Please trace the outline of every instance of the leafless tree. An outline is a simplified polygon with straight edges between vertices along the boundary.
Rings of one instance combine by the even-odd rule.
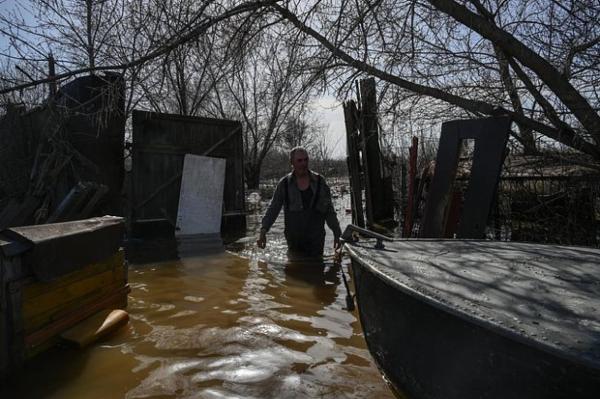
[[[222,50],[223,44],[219,27],[212,27],[193,40],[172,49],[163,56],[149,62],[145,65],[145,69],[154,71],[147,78],[139,82],[139,91],[145,106],[156,112],[166,112],[193,116],[205,114],[207,110],[208,99],[212,91],[227,72]],[[195,18],[206,9],[206,3],[189,0],[171,0],[157,3],[158,11],[163,17],[157,22],[160,26],[159,30],[170,36],[175,36],[192,24]],[[149,37],[155,37],[156,32],[149,32]]]
[[[281,135],[280,146],[287,150],[299,146],[310,147],[321,137],[325,135],[326,127],[317,118],[317,117],[306,108],[305,108],[290,117],[286,122]]]
[[[47,72],[45,63],[35,62],[44,59],[50,54],[59,55],[56,59],[57,66],[67,69],[88,67],[92,72],[98,64],[107,63],[109,50],[115,43],[115,38],[119,32],[118,28],[123,22],[124,11],[123,2],[118,0],[29,0],[31,1],[17,3],[14,9],[0,17],[2,32],[11,45],[11,49],[17,60],[27,62],[31,69],[44,76]]]
[[[520,130],[515,135],[529,151],[534,151],[532,131],[600,159],[600,120],[596,87],[600,31],[595,21],[600,11],[600,6],[590,1],[571,1],[567,3],[550,0],[531,0],[519,3],[491,0],[426,0],[332,1],[277,4],[271,7],[302,31],[308,34],[333,57],[336,73],[343,69],[346,83],[359,71],[376,77],[392,86],[386,93],[397,104],[418,95],[413,104],[420,104],[424,97],[435,99],[427,105],[443,112],[450,109],[453,116],[461,112],[469,116],[509,114]]]
[[[87,0],[83,2],[64,0],[35,0],[40,24],[32,28],[15,16],[2,20],[3,24],[13,30],[15,40],[26,34],[34,35],[46,48],[38,54],[41,58],[51,51],[57,55],[58,79],[66,79],[81,73],[109,70],[122,71],[130,84],[128,109],[137,104],[159,111],[174,112],[186,115],[208,115],[238,119],[243,122],[247,177],[250,187],[257,185],[262,161],[274,145],[290,119],[300,114],[308,101],[312,78],[302,67],[306,51],[300,44],[303,35],[284,24],[265,7],[274,1],[255,2],[171,0],[167,2],[155,1]],[[45,77],[44,66],[38,60],[31,65],[37,72],[20,81],[13,81],[0,91],[7,94],[53,80]],[[35,51],[41,47],[28,38],[15,47],[20,51]],[[108,18],[118,10],[117,17]]]
[[[247,169],[249,180],[253,181],[265,152],[270,149],[292,111],[283,106],[283,98],[289,93],[295,108],[306,95],[305,87],[321,82],[348,91],[355,76],[366,74],[378,77],[385,93],[382,109],[410,116],[416,124],[457,116],[510,115],[518,128],[514,135],[528,152],[535,152],[535,138],[547,137],[600,160],[600,117],[598,113],[598,75],[600,34],[597,22],[600,5],[589,1],[529,0],[517,3],[498,0],[347,0],[223,2],[203,1],[196,3],[178,27],[168,12],[156,13],[162,19],[153,33],[135,45],[135,52],[119,58],[114,48],[123,48],[119,20],[125,3],[116,0],[73,2],[54,0],[35,0],[38,4],[62,15],[57,24],[78,33],[61,42],[78,52],[62,48],[58,60],[64,71],[57,78],[64,78],[81,72],[114,69],[128,71],[145,64],[133,77],[140,81],[158,72],[158,87],[177,87],[178,94],[170,108],[182,113],[195,113],[203,102],[204,111],[216,114],[239,116],[246,126]],[[257,43],[257,48],[225,45],[238,50],[228,80],[218,81],[216,73],[223,70],[205,68],[195,57],[206,41],[197,39],[210,29],[227,21],[237,23],[227,28],[244,44]],[[28,44],[31,52],[13,55],[32,69],[23,68],[20,77],[29,75],[28,81],[0,89],[1,94],[44,82],[41,63],[49,51],[42,44],[56,41],[61,28],[51,34],[40,34],[42,46]],[[289,31],[289,23],[313,40],[302,40],[296,51],[283,51],[297,35]],[[199,72],[208,86],[180,78],[193,75],[190,64],[200,65]],[[158,10],[189,2],[172,0],[163,7],[159,1],[144,2]],[[15,42],[23,39],[3,18],[3,29]],[[271,35],[266,46],[258,39],[266,28],[287,33]],[[73,6],[67,13],[58,8],[59,3]],[[99,12],[104,16],[95,22],[88,17]],[[28,32],[27,24],[21,24],[19,33]],[[259,124],[254,112],[267,122]],[[236,115],[231,104],[236,104],[240,111]],[[277,78],[262,79],[260,74]]]
[[[230,48],[236,54],[229,54],[232,62],[229,66],[229,76],[218,84],[211,98],[213,105],[213,115],[242,121],[243,127],[246,181],[249,188],[256,188],[259,182],[262,163],[268,153],[281,141],[284,134],[305,110],[311,96],[312,76],[302,69],[303,61],[307,56],[306,50],[300,45],[305,36],[284,24],[278,24],[274,20],[265,19],[261,24],[237,29],[232,33],[236,36],[229,38]]]
[[[120,0],[32,0],[15,3],[15,7],[0,15],[0,33],[9,46],[3,50],[5,65],[1,77],[4,87],[47,78],[50,68],[60,71],[82,68],[88,68],[92,74],[98,64],[105,64],[115,58],[110,53],[115,49],[125,14],[124,2]],[[27,95],[27,91],[20,90],[16,97],[14,91],[10,97],[5,97],[5,101],[15,101],[29,104],[34,103],[31,99],[36,98],[38,103],[48,96],[41,94],[39,87],[34,89],[35,96]],[[17,70],[18,74],[10,73]]]
[[[309,151],[311,155],[311,163],[315,170],[327,176],[331,175],[331,170],[335,162],[333,155],[339,144],[339,139],[335,142],[331,142],[325,134],[320,134],[315,140],[309,148]]]
[[[244,16],[248,18],[271,4],[276,0],[238,2],[230,1],[224,1],[225,5],[211,0],[198,1],[201,6],[198,11],[182,29],[171,35],[163,31],[159,31],[150,40],[135,47],[136,56],[121,60],[108,60],[106,64],[72,69],[67,69],[51,78],[39,78],[35,77],[26,82],[10,85],[6,84],[0,91],[0,95],[25,89],[50,82],[69,78],[73,76],[99,71],[129,70],[165,56],[175,49],[196,39],[207,32],[210,28],[218,25],[236,16]],[[19,39],[30,47],[34,47],[27,39]],[[140,0],[125,2],[129,5],[133,3],[138,4]],[[127,32],[118,32],[117,36],[123,37]],[[147,14],[153,12],[144,8],[142,12]],[[40,53],[44,60],[47,53]],[[141,3],[143,8],[147,5],[146,1]],[[19,38],[19,35],[10,33],[10,35]],[[153,2],[161,3],[157,0],[153,0]]]

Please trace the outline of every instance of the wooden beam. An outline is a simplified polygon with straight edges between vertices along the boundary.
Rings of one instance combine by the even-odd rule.
[[[363,187],[361,179],[361,170],[358,143],[357,116],[358,110],[354,101],[348,101],[343,104],[347,142],[347,164],[349,173],[351,194],[352,223],[360,227],[365,227],[364,213],[362,199],[362,193]]]
[[[408,183],[408,201],[404,216],[403,237],[410,237],[413,225],[413,210],[415,202],[415,186],[417,167],[418,141],[418,137],[412,137],[412,144],[409,151],[409,160]]]

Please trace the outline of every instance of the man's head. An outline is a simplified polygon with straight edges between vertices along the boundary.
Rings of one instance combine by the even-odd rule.
[[[301,147],[294,147],[290,152],[290,162],[292,166],[294,172],[298,175],[304,175],[308,170],[308,154],[305,148]]]

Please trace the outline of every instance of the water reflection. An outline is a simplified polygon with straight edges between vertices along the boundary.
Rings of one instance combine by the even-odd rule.
[[[285,243],[274,235],[266,251],[259,251],[250,239],[230,253],[178,261],[132,266],[129,276],[132,290],[129,300],[130,324],[102,343],[78,352],[61,349],[50,352],[29,363],[27,367],[10,385],[2,387],[2,397],[111,398],[115,397],[138,398],[158,397],[231,398],[394,398],[374,364],[366,348],[356,313],[344,311],[346,293],[340,278],[340,268],[327,257],[319,262],[287,261]]]
[[[306,296],[309,292],[312,293],[315,305],[323,307],[334,303],[336,296],[338,286],[341,281],[339,277],[340,269],[340,265],[332,262],[328,263],[321,260],[308,260],[304,262],[296,260],[287,263],[284,268],[285,278],[284,286],[290,289],[297,287],[301,293],[300,296]]]

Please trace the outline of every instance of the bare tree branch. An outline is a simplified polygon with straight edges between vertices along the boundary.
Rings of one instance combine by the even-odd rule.
[[[464,98],[439,89],[415,83],[404,79],[379,69],[365,62],[354,58],[340,48],[336,46],[315,30],[302,22],[289,10],[275,3],[272,8],[298,28],[314,38],[337,57],[352,67],[408,90],[416,93],[429,96],[449,103],[469,111],[486,115],[493,115],[506,114],[511,116],[515,122],[531,128],[557,141],[598,158],[600,155],[600,151],[594,146],[569,131],[561,131],[519,113],[494,106],[486,102]]]

